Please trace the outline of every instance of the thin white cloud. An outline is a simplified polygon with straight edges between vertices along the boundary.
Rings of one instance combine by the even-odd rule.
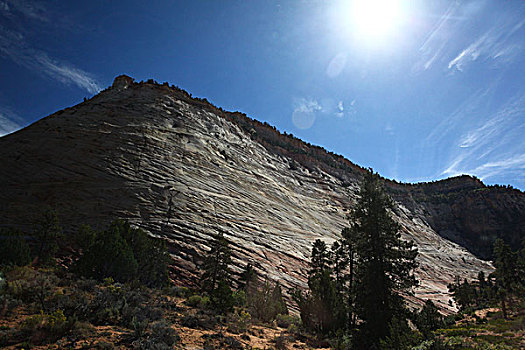
[[[337,105],[337,112],[334,114],[339,118],[343,118],[345,114],[344,113],[344,105],[343,101],[339,101]]]
[[[521,154],[517,154],[501,160],[497,161],[488,162],[481,165],[471,171],[476,174],[481,178],[488,178],[499,174],[505,171],[512,170],[521,170],[525,169],[525,153]]]
[[[35,59],[48,75],[57,80],[65,84],[68,84],[72,83],[85,90],[93,94],[97,93],[101,90],[100,86],[90,74],[67,63],[59,62],[50,58],[47,54],[40,52],[35,54]]]
[[[483,110],[488,99],[495,89],[495,83],[493,83],[487,88],[476,91],[448,116],[442,118],[438,125],[435,126],[423,142],[425,146],[430,146],[432,149],[444,139],[449,137],[452,132],[460,130],[460,126],[466,123],[475,123],[477,119],[476,116],[479,112]]]
[[[315,121],[316,117],[316,112],[322,111],[321,105],[314,99],[299,98],[294,100],[294,109],[292,115],[292,121],[295,126],[300,129],[308,129],[312,126]]]
[[[45,22],[49,22],[49,16],[47,11],[45,7],[40,3],[35,1],[17,0],[7,0],[0,2],[0,10],[5,12],[9,15],[12,12],[17,12],[28,18]]]
[[[460,136],[457,144],[458,148],[454,151],[452,159],[440,175],[451,176],[462,174],[471,174],[483,179],[487,179],[511,172],[522,171],[525,167],[525,140],[523,136],[525,132],[525,124],[522,119],[525,114],[525,93],[519,93],[496,112],[477,127],[469,130]]]
[[[500,21],[486,23],[482,30],[474,40],[462,46],[457,47],[466,31],[470,31],[474,27],[480,26],[476,22],[479,18],[479,11],[487,8],[487,3],[480,1],[463,2],[453,1],[448,7],[439,20],[429,32],[419,49],[418,58],[411,70],[416,73],[427,70],[438,64],[444,63],[449,70],[462,72],[469,63],[483,60],[495,65],[501,65],[509,62],[522,51],[524,44],[522,30],[525,24],[523,10],[519,13],[509,13],[496,17]]]
[[[513,19],[505,17],[506,22],[502,23],[497,23],[472,43],[464,49],[454,58],[448,63],[448,69],[453,69],[459,71],[463,71],[466,65],[481,58],[500,61],[506,63],[512,60],[522,49],[520,44],[521,40],[514,37],[520,37],[517,34],[525,24],[525,21]]]
[[[427,37],[419,49],[420,55],[421,55],[419,60],[413,68],[414,71],[428,70],[442,54],[451,37],[450,22],[457,21],[457,16],[455,15],[459,6],[459,2],[453,2],[447,9],[440,19],[432,29]]]
[[[0,137],[4,136],[21,128],[22,126],[22,119],[15,113],[11,109],[3,107],[0,107]]]
[[[100,91],[101,87],[92,75],[76,67],[69,63],[52,58],[45,52],[30,47],[26,42],[23,35],[17,32],[6,29],[0,25],[0,55],[10,59],[15,63],[67,85],[75,85],[80,88],[94,94]]]

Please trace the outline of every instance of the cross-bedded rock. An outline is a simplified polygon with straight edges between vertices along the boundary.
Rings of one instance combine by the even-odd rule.
[[[363,169],[335,155],[326,155],[335,159],[329,167],[298,161],[284,151],[279,152],[259,139],[261,130],[249,127],[249,123],[237,114],[225,112],[176,88],[154,83],[134,83],[130,77],[120,76],[111,87],[79,105],[60,111],[0,140],[0,219],[2,225],[28,227],[45,206],[55,207],[65,228],[71,232],[81,223],[102,228],[115,218],[123,218],[167,241],[173,260],[174,276],[187,283],[196,282],[202,254],[215,233],[222,231],[233,247],[235,268],[238,273],[249,261],[261,273],[281,282],[286,287],[306,287],[307,263],[312,243],[319,238],[332,243],[347,223],[346,215],[355,202]],[[449,308],[446,285],[457,275],[472,278],[481,270],[489,272],[492,265],[479,259],[460,246],[440,236],[430,223],[435,220],[422,203],[410,196],[412,190],[405,185],[389,184],[388,189],[396,188],[398,206],[393,214],[402,227],[404,238],[415,240],[420,252],[417,274],[421,280],[416,297],[435,299],[443,309]],[[310,152],[302,141],[287,137],[309,153],[322,152],[317,148]],[[274,130],[276,139],[284,137]]]

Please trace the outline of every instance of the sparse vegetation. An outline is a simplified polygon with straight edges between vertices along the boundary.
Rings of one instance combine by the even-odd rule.
[[[2,239],[0,247],[0,265],[8,265],[23,266],[29,264],[31,260],[30,253],[30,249],[21,231],[17,230],[0,230],[0,238]]]
[[[77,238],[81,248],[84,252],[78,261],[74,269],[83,276],[100,280],[110,277],[120,282],[128,282],[135,279],[145,286],[152,287],[161,287],[167,284],[168,275],[167,271],[168,257],[164,242],[148,237],[146,233],[139,229],[132,228],[129,223],[118,220],[110,225],[106,230],[94,233],[89,227],[81,227]]]
[[[350,216],[350,227],[344,230],[340,241],[335,243],[330,251],[322,240],[318,240],[313,244],[308,282],[310,291],[305,295],[299,291],[294,292],[294,298],[299,306],[303,324],[309,329],[325,336],[349,337],[345,342],[351,341],[354,348],[376,348],[385,342],[396,348],[413,341],[406,320],[408,313],[399,292],[409,293],[416,282],[412,272],[416,265],[415,260],[417,253],[413,243],[401,241],[398,223],[394,222],[389,213],[393,205],[391,200],[381,187],[378,176],[371,172],[366,175],[360,191],[360,196],[355,210]]]
[[[350,225],[342,231],[341,238],[330,247],[320,240],[314,241],[308,275],[308,292],[296,290],[290,293],[300,309],[300,318],[289,314],[280,284],[258,275],[254,266],[248,263],[236,282],[233,275],[230,242],[220,233],[210,243],[210,249],[204,260],[199,289],[170,285],[168,277],[169,258],[164,243],[123,221],[116,220],[104,231],[96,231],[83,225],[70,241],[70,263],[55,264],[57,252],[62,260],[67,253],[59,251],[62,232],[55,212],[46,212],[29,240],[19,231],[6,231],[2,233],[0,291],[0,346],[13,348],[56,343],[60,348],[77,346],[105,348],[168,349],[180,347],[189,339],[202,348],[255,348],[261,345],[278,349],[328,347],[339,349],[511,349],[525,347],[525,306],[523,298],[525,269],[525,248],[514,252],[504,241],[496,241],[494,251],[496,272],[488,276],[480,273],[476,281],[456,280],[449,287],[461,313],[445,318],[429,299],[420,311],[408,311],[399,293],[409,294],[416,282],[412,273],[417,253],[412,243],[400,240],[399,227],[391,218],[392,202],[382,188],[378,176],[370,172],[365,177],[357,205],[349,215]],[[476,310],[492,307],[492,313],[477,314]]]

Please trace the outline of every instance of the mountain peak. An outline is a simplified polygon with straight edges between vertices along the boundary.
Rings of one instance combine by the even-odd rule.
[[[32,225],[34,215],[47,206],[56,208],[66,231],[72,233],[80,223],[102,228],[116,218],[123,219],[168,242],[175,276],[186,283],[198,280],[197,270],[216,232],[221,232],[234,246],[234,271],[241,271],[248,261],[263,275],[281,281],[284,287],[305,287],[311,245],[318,238],[331,244],[348,224],[346,217],[356,202],[360,180],[365,170],[342,157],[310,144],[236,112],[226,112],[203,99],[194,98],[183,90],[150,80],[138,85],[130,76],[122,75],[117,77],[108,91],[121,91],[117,94],[100,95],[0,140],[0,157],[8,166],[0,168],[0,223],[23,228]],[[441,308],[449,308],[447,286],[457,276],[474,278],[478,271],[490,272],[492,266],[443,236],[461,239],[465,227],[472,231],[472,237],[485,237],[505,227],[516,228],[516,218],[524,217],[523,196],[510,196],[505,192],[486,197],[493,192],[453,186],[454,192],[441,193],[439,186],[428,190],[425,186],[399,184],[391,191],[398,190],[398,208],[394,214],[402,229],[403,237],[414,240],[420,249],[418,276],[423,281],[417,295],[436,300]],[[506,204],[500,208],[514,211],[507,221],[489,215],[490,225],[464,225],[464,205],[477,209],[470,214],[483,215],[486,207],[491,215],[500,209],[487,206],[488,201]],[[450,220],[458,224],[444,225]]]
[[[124,75],[120,75],[115,78],[112,85],[112,89],[123,90],[127,88],[134,83],[134,79],[128,76],[123,74]]]

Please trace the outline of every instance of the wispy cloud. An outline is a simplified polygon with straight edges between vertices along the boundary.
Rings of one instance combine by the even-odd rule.
[[[450,4],[439,20],[429,32],[419,49],[419,57],[412,69],[414,73],[430,69],[438,63],[442,63],[451,71],[463,71],[468,64],[475,61],[491,62],[493,64],[503,64],[509,62],[523,49],[524,41],[523,29],[525,22],[522,9],[515,13],[506,13],[493,18],[497,18],[481,25],[478,22],[480,9],[488,10],[485,2],[480,1],[461,2],[455,1]],[[479,32],[473,34],[474,40],[466,44],[461,44],[462,39],[465,35],[472,36],[471,32],[475,28],[481,28]]]
[[[461,132],[461,126],[474,123],[478,120],[477,116],[485,109],[490,95],[495,91],[496,81],[488,87],[476,91],[450,114],[442,119],[432,130],[426,137],[423,142],[425,147],[435,148],[434,147],[450,137],[453,132]]]
[[[68,63],[50,57],[47,53],[33,48],[26,43],[23,35],[15,31],[8,30],[0,25],[0,55],[10,59],[14,62],[29,69],[65,84],[68,85],[74,85],[93,94],[100,91],[101,87],[92,75]]]
[[[10,16],[14,13],[19,13],[28,18],[45,22],[49,22],[49,15],[45,7],[40,3],[35,1],[17,0],[5,0],[0,2],[0,11],[4,11],[4,15]]]
[[[504,22],[497,23],[467,47],[460,52],[456,57],[449,62],[448,69],[454,69],[458,71],[463,71],[465,66],[469,63],[477,60],[480,58],[501,61],[499,62],[506,63],[512,60],[522,49],[521,43],[523,34],[521,30],[524,26],[525,20],[518,18],[506,18]]]
[[[450,22],[457,21],[456,13],[459,6],[459,2],[453,2],[447,9],[440,19],[432,29],[427,37],[419,49],[420,54],[420,58],[412,70],[419,71],[429,69],[442,54],[447,44],[451,38]]]
[[[0,24],[0,56],[10,59],[15,63],[27,68],[37,73],[55,80],[67,85],[74,85],[93,94],[98,92],[102,89],[95,78],[90,74],[70,63],[52,57],[47,53],[32,46],[25,39],[24,35],[36,30],[31,26],[23,26],[19,24],[29,21],[36,26],[35,28],[52,25],[56,22],[42,2],[23,0],[0,0],[0,17],[6,19],[5,25]]]
[[[22,123],[22,119],[14,112],[10,109],[5,107],[0,107],[0,137],[15,131],[19,129],[23,126]]]
[[[481,165],[472,170],[472,173],[477,174],[480,178],[484,179],[493,177],[500,174],[504,172],[514,171],[518,171],[522,172],[525,168],[525,153],[521,154],[517,154],[504,159],[498,161],[488,162]]]
[[[451,160],[440,175],[453,176],[461,174],[469,174],[477,176],[483,179],[490,179],[506,173],[521,171],[525,168],[525,140],[523,136],[525,132],[525,124],[522,119],[525,114],[525,93],[521,92],[506,103],[488,118],[481,118],[485,121],[480,123],[478,127],[473,128],[461,134],[453,151]]]

